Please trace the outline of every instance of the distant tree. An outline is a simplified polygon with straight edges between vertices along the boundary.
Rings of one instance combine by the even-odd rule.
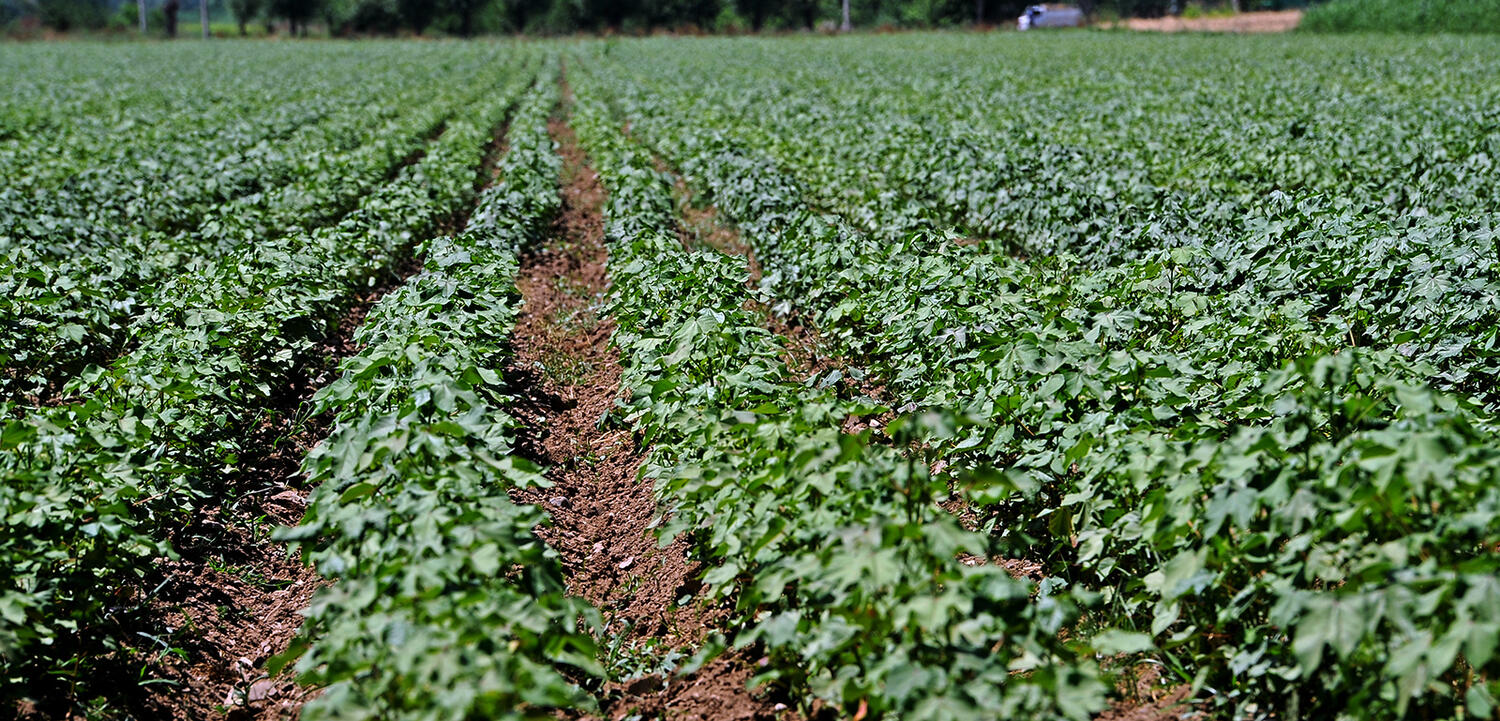
[[[290,32],[294,35],[300,34],[304,36],[307,34],[307,24],[312,18],[316,17],[322,6],[322,2],[318,0],[270,0],[269,11],[271,15],[284,18],[288,21]]]
[[[500,4],[503,11],[503,15],[508,29],[514,32],[524,32],[527,28],[529,21],[536,15],[533,11],[538,3],[531,0],[501,0]]]
[[[16,20],[35,10],[35,0],[0,0],[0,27],[4,27]]]
[[[718,0],[642,0],[636,11],[638,24],[657,27],[678,27],[690,25],[700,28],[710,27],[720,13],[722,2]]]
[[[239,32],[241,36],[247,35],[247,24],[260,15],[264,8],[264,0],[229,0],[229,7],[237,23]]]
[[[622,27],[627,19],[636,15],[639,10],[638,3],[633,0],[575,0],[575,16],[578,28],[591,30],[618,29]]]
[[[311,22],[327,22],[330,32],[384,33],[441,31],[467,36],[482,32],[533,32],[561,34],[612,29],[627,32],[693,26],[710,30],[746,26],[753,31],[794,28],[814,29],[821,22],[846,20],[849,25],[865,26],[940,27],[972,23],[985,24],[1012,20],[1029,4],[1040,0],[693,0],[209,0],[227,4],[243,35],[256,18],[281,21],[287,22],[294,34],[306,35]],[[0,9],[10,2],[23,8],[56,7],[57,24],[78,25],[78,13],[64,14],[61,9],[73,7],[136,8],[136,3],[161,0],[0,0]],[[1158,15],[1169,11],[1175,0],[1071,0],[1089,15],[1099,8],[1111,9],[1123,15]],[[1237,0],[1244,10],[1264,7],[1284,0]],[[177,0],[178,6],[201,0]]]
[[[1021,14],[1030,3],[1026,0],[996,0],[987,4],[990,20],[1014,20]],[[1094,0],[1079,0],[1078,7],[1086,14],[1092,15],[1097,4]]]
[[[179,0],[166,0],[162,7],[165,19],[165,27],[168,38],[175,38],[177,34],[177,30],[178,12],[180,8]]]
[[[474,34],[475,24],[475,19],[481,10],[489,4],[490,0],[436,0],[437,10],[452,15],[457,22],[458,33],[464,37],[470,37]]]
[[[355,16],[359,6],[364,4],[364,0],[323,0],[319,5],[316,14],[322,18],[331,35],[341,34],[351,29],[353,25],[352,20]],[[376,3],[394,8],[394,0],[375,0]],[[398,20],[391,20],[390,25],[400,24]],[[393,8],[390,13],[394,18],[395,14]]]
[[[583,29],[591,29],[599,27],[597,21],[585,14],[588,10],[581,0],[552,0],[545,3],[539,12],[530,12],[526,27],[535,28],[547,33],[558,34],[570,33]]]
[[[1121,17],[1158,17],[1175,12],[1180,12],[1183,2],[1171,0],[1099,0],[1092,4],[1096,7],[1108,7]]]
[[[816,0],[793,0],[791,10],[796,21],[803,27],[809,30],[815,29],[820,3]]]
[[[21,3],[17,15],[35,14],[43,25],[61,31],[98,28],[106,25],[110,13],[110,9],[106,0],[39,0],[35,2]]]
[[[756,32],[763,30],[766,20],[778,11],[782,3],[772,0],[735,0],[736,10],[742,15],[749,18],[751,23],[751,29]]]
[[[400,18],[404,27],[412,30],[418,34],[423,33],[434,20],[437,9],[431,0],[399,0],[398,5]]]

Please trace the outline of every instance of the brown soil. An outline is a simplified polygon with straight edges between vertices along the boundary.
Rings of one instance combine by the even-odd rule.
[[[512,336],[514,355],[506,375],[516,387],[513,413],[523,424],[517,444],[520,453],[546,466],[551,488],[520,491],[517,500],[545,507],[553,522],[537,532],[561,557],[571,591],[602,610],[608,635],[618,635],[647,655],[670,649],[695,650],[727,612],[721,606],[678,605],[679,598],[699,595],[701,567],[688,559],[685,537],[660,549],[652,530],[660,518],[651,480],[638,475],[645,454],[631,430],[617,426],[611,413],[622,396],[620,358],[609,342],[614,325],[593,310],[609,289],[602,217],[605,193],[566,121],[556,117],[548,126],[563,158],[563,210],[555,225],[552,242],[523,256],[517,284],[524,302]],[[774,713],[771,701],[755,696],[745,686],[750,669],[730,654],[685,677],[651,675],[622,684],[609,684],[599,698],[605,718],[623,718],[638,712],[654,718],[715,719],[758,718]],[[565,104],[572,97],[564,84]]]
[[[509,127],[510,115],[515,110],[514,105],[507,114],[507,118],[491,131],[492,140],[486,145],[483,159],[476,175],[475,192],[480,192],[499,181],[501,172],[500,161],[509,150]],[[466,222],[460,227],[466,226]]]
[[[180,560],[162,562],[161,573],[166,576],[148,610],[154,626],[164,629],[169,644],[183,653],[160,656],[151,669],[151,676],[174,683],[146,686],[138,705],[150,718],[186,720],[215,718],[268,720],[294,718],[311,691],[299,687],[287,673],[272,679],[264,670],[269,657],[285,650],[303,622],[299,611],[307,607],[315,590],[327,583],[280,544],[245,527],[246,519],[211,513],[200,525],[219,527],[219,534],[200,548],[183,553]],[[304,491],[289,489],[270,499],[265,507],[278,510],[277,524],[297,522],[305,505]]]
[[[988,560],[984,558],[967,553],[960,553],[959,558],[960,562],[968,566],[980,566],[992,563],[1004,570],[1013,577],[1021,579],[1041,580],[1045,578],[1042,565],[1036,562],[1024,559],[997,557]],[[942,508],[952,512],[946,504]]]
[[[564,158],[563,212],[555,224],[552,243],[523,257],[517,283],[524,302],[512,336],[514,355],[508,375],[518,383],[515,414],[525,425],[517,440],[520,453],[548,467],[552,488],[524,491],[522,500],[544,507],[553,517],[553,525],[538,532],[562,557],[571,591],[603,609],[613,631],[631,625],[633,636],[662,638],[674,647],[691,641],[695,632],[680,628],[671,609],[691,577],[683,542],[659,550],[650,529],[658,513],[651,485],[637,476],[643,455],[631,431],[607,423],[621,393],[619,353],[608,344],[614,323],[593,311],[608,289],[602,218],[604,191],[564,121],[554,119],[549,127]]]
[[[1191,687],[1186,684],[1165,685],[1158,664],[1140,664],[1132,669],[1120,683],[1121,698],[1113,702],[1108,710],[1096,717],[1095,721],[1179,721],[1183,719],[1201,719],[1205,716],[1195,708],[1187,703]]]
[[[799,717],[785,704],[756,698],[745,689],[754,673],[753,665],[747,661],[744,654],[732,652],[713,660],[700,670],[677,678],[653,675],[622,684],[611,684],[606,690],[611,721],[621,721],[637,714],[644,718],[671,719],[675,721],[769,721],[773,719],[795,720]]]
[[[1223,17],[1206,17],[1189,19],[1178,17],[1148,18],[1132,18],[1124,21],[1124,26],[1137,31],[1172,32],[1255,33],[1275,33],[1288,32],[1296,28],[1300,22],[1302,15],[1300,10],[1249,12]]]
[[[712,204],[697,204],[695,195],[681,176],[674,173],[676,193],[678,200],[680,222],[678,232],[686,247],[708,246],[727,254],[745,256],[751,285],[758,284],[763,274],[761,266],[752,248],[742,240],[737,228],[720,220],[718,208]],[[672,172],[660,158],[655,158],[659,170]]]

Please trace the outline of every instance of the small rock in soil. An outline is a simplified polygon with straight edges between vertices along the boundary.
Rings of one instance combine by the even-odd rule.
[[[254,682],[250,687],[247,696],[250,703],[260,702],[265,700],[275,693],[276,689],[276,683],[269,679],[264,679]]]

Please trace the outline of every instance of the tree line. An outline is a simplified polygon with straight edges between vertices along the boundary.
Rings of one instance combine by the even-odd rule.
[[[842,0],[208,0],[207,13],[217,21],[233,22],[244,35],[252,29],[305,35],[314,27],[331,35],[410,34],[514,34],[550,35],[609,32],[634,33],[658,30],[714,33],[813,30],[836,27],[842,17]],[[198,16],[201,0],[144,0],[144,13],[136,0],[0,0],[0,23],[11,24],[26,18],[56,30],[134,28],[138,12],[154,27],[172,27],[177,12]],[[851,25],[864,28],[927,28],[1011,22],[1036,0],[848,0]],[[1121,16],[1158,16],[1183,10],[1189,4],[1222,4],[1231,0],[1074,0],[1085,12]],[[1289,0],[1238,0],[1244,9],[1277,8]]]

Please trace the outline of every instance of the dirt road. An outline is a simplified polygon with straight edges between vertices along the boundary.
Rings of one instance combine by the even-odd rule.
[[[1250,12],[1224,17],[1205,17],[1189,19],[1178,17],[1148,18],[1132,18],[1123,22],[1129,29],[1140,31],[1173,32],[1259,33],[1287,32],[1296,28],[1300,22],[1302,14],[1300,10]]]

